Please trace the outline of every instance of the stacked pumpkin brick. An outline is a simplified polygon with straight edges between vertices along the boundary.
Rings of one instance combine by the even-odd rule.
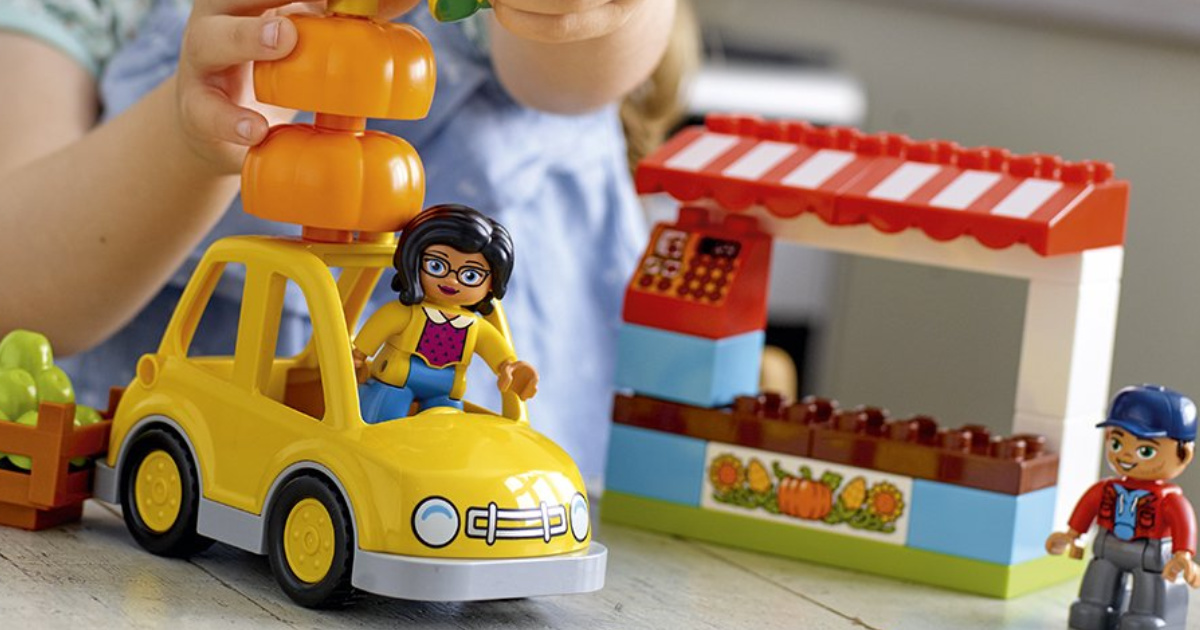
[[[417,152],[407,141],[389,134],[366,130],[366,118],[414,120],[425,117],[432,103],[436,74],[432,48],[423,34],[410,26],[373,20],[378,8],[378,0],[332,0],[325,16],[292,16],[298,32],[298,45],[286,59],[254,64],[254,91],[261,102],[315,113],[313,124],[288,124],[273,126],[265,140],[249,152],[242,171],[243,205],[248,213],[266,219],[302,225],[306,239],[348,243],[357,232],[361,240],[371,240],[373,235],[397,232],[422,209],[425,188],[423,167]]]

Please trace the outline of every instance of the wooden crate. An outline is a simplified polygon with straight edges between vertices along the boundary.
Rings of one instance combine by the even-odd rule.
[[[108,410],[102,414],[103,421],[80,429],[74,426],[75,405],[44,402],[39,405],[37,426],[20,425],[13,422],[0,422],[0,452],[31,457],[31,471],[0,470],[0,524],[30,530],[38,530],[77,520],[81,517],[83,501],[91,496],[92,465],[73,470],[69,460],[80,457],[103,457],[107,450],[112,418],[122,390],[115,388],[110,393]]]

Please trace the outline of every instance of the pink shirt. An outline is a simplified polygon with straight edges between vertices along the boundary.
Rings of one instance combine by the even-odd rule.
[[[472,322],[471,318],[462,316],[451,317],[438,310],[426,308],[427,321],[414,351],[423,358],[430,367],[440,368],[450,364],[462,362],[463,358],[468,329]]]

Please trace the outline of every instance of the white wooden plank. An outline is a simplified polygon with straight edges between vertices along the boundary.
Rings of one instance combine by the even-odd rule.
[[[526,627],[555,628],[716,628],[752,627],[768,630],[792,629],[800,618],[806,627],[818,630],[862,630],[851,618],[748,573],[742,568],[716,558],[695,542],[599,523],[596,536],[610,546],[608,585],[596,594],[490,602],[443,604],[404,601],[366,595],[345,610],[315,611],[296,606],[278,589],[265,558],[220,544],[188,561],[159,558],[142,550],[131,540],[119,515],[90,503],[83,522],[36,533],[0,527],[0,616],[6,628],[299,628],[387,628],[406,627],[470,629]]]
[[[899,630],[1023,629],[1066,628],[1068,608],[1078,592],[1078,583],[1067,583],[1008,601],[955,592],[825,566],[803,563],[724,547],[704,545],[714,556],[741,567],[755,576],[813,598],[831,610],[852,614],[859,628]],[[1193,600],[1191,609],[1194,615],[1200,606]]]
[[[189,562],[157,557],[139,548],[129,536],[121,518],[91,502],[85,509],[84,522],[32,533],[0,526],[0,625],[6,628],[140,628],[191,627],[255,628],[279,624],[279,620],[248,598]]]

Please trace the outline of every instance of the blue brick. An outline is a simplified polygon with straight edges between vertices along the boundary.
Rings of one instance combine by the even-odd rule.
[[[1005,565],[1021,563],[1044,556],[1044,539],[1053,529],[1053,516],[1056,488],[1052,487],[1020,495],[1011,495],[922,480],[914,480],[907,546]]]
[[[606,489],[692,506],[699,506],[705,463],[705,441],[678,435],[615,424],[611,435],[605,484]]]
[[[716,407],[731,404],[736,396],[757,394],[760,366],[765,337],[761,330],[720,339],[713,339],[683,334],[626,323],[622,325],[619,337],[617,369],[617,387],[654,397],[704,407]]]

